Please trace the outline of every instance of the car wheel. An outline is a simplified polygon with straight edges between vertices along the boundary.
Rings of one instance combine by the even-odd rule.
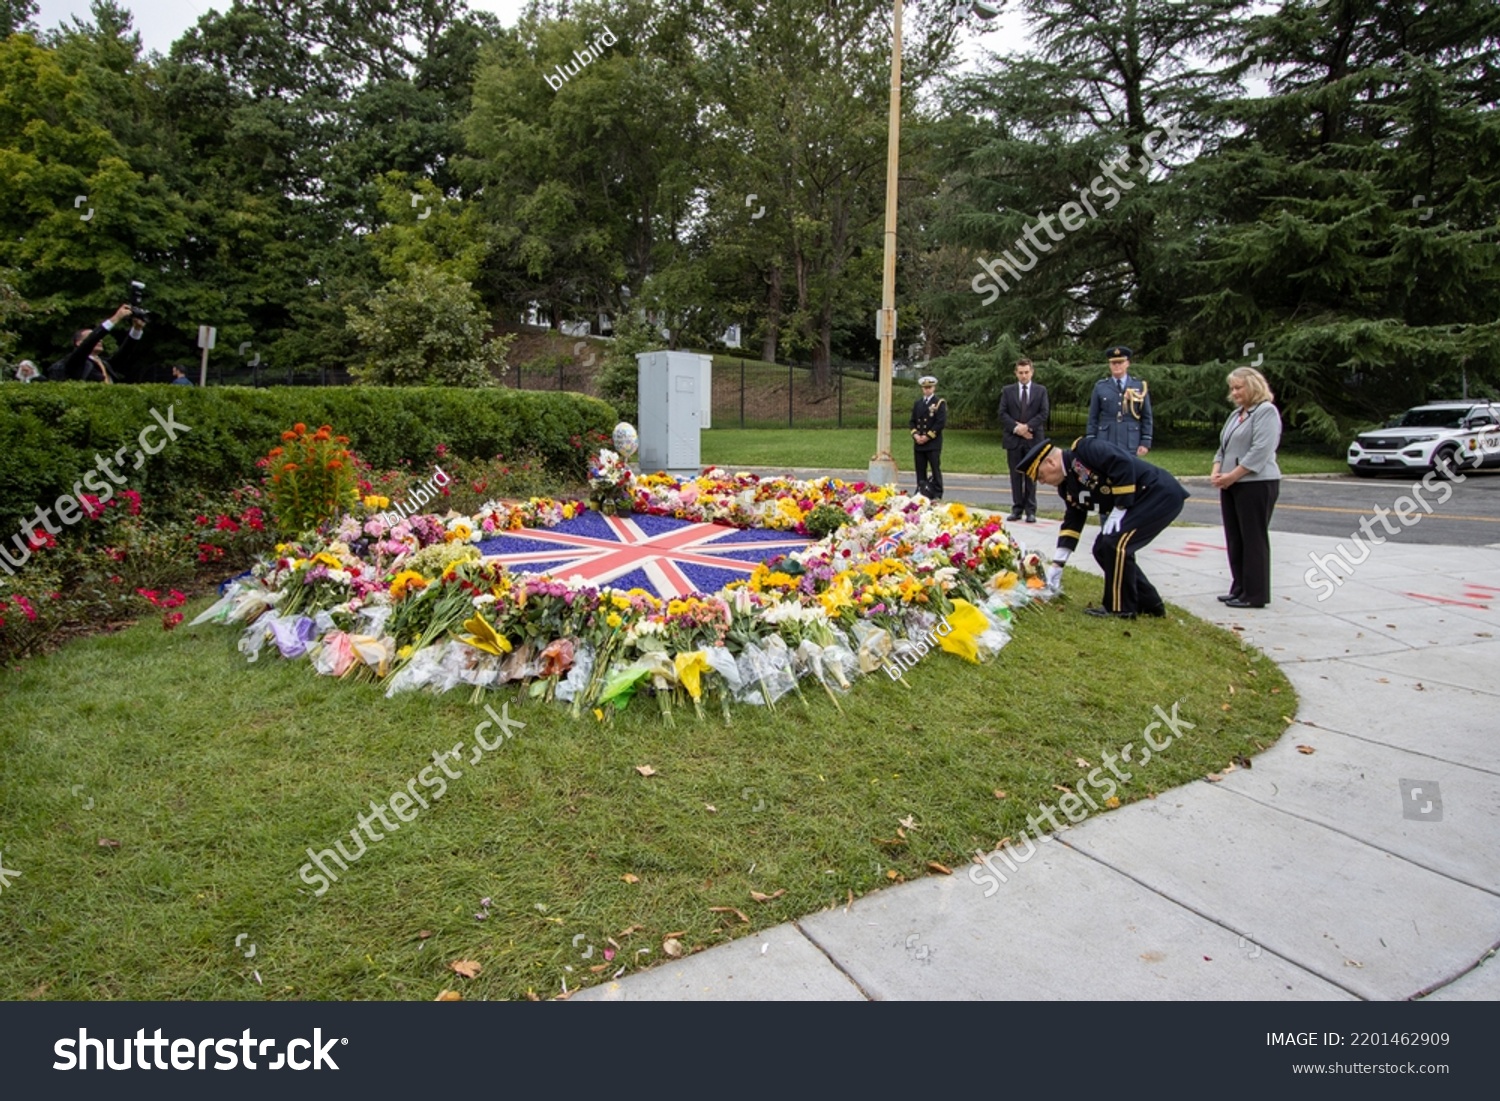
[[[1456,447],[1451,445],[1441,449],[1434,457],[1432,469],[1441,477],[1449,481],[1461,480],[1460,471],[1462,464],[1458,457]]]

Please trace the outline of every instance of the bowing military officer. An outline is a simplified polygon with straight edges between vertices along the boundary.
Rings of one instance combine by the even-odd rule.
[[[1111,346],[1106,352],[1110,376],[1097,382],[1090,396],[1088,420],[1085,436],[1112,443],[1139,457],[1146,455],[1153,443],[1153,418],[1147,383],[1129,375],[1131,349],[1124,346]]]
[[[917,483],[917,492],[933,500],[941,500],[944,492],[940,466],[943,437],[947,419],[947,408],[945,400],[935,396],[937,379],[929,374],[919,379],[922,395],[913,405],[909,424],[914,445],[914,467]]]
[[[1093,545],[1093,555],[1104,574],[1103,608],[1086,608],[1086,615],[1134,619],[1138,613],[1162,618],[1167,613],[1161,596],[1138,566],[1136,554],[1181,514],[1189,493],[1174,476],[1114,445],[1097,439],[1080,438],[1065,450],[1044,439],[1033,446],[1025,460],[1028,475],[1057,488],[1067,508],[1047,582],[1060,589],[1063,565],[1077,546],[1088,515],[1097,507],[1101,516],[1101,530]]]

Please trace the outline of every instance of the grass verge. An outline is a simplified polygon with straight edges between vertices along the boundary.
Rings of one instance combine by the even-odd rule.
[[[879,674],[858,683],[839,713],[822,693],[783,700],[774,714],[741,706],[728,726],[682,714],[668,727],[651,700],[639,700],[611,725],[571,720],[561,707],[491,694],[526,725],[502,748],[471,765],[474,726],[487,716],[462,693],[384,697],[376,686],[315,677],[305,665],[269,656],[247,666],[225,628],[162,630],[152,623],[82,641],[1,674],[8,720],[0,734],[0,849],[5,867],[21,871],[0,897],[0,997],[8,999],[431,999],[446,988],[473,998],[547,997],[660,961],[667,933],[693,952],[924,873],[932,860],[965,875],[970,855],[1022,830],[1027,816],[1140,735],[1158,705],[1197,725],[1118,787],[1123,802],[1152,797],[1274,743],[1296,702],[1280,670],[1225,632],[1175,611],[1168,619],[1098,623],[1079,609],[1099,596],[1099,579],[1069,571],[1070,604],[1028,609],[998,661],[978,667],[932,653],[898,684]],[[442,798],[389,834],[370,813],[455,743],[464,745]],[[297,876],[307,852],[345,841],[362,814],[382,836],[320,898]],[[478,960],[483,971],[465,980],[447,968],[452,960]],[[1098,678],[1100,667],[1129,668],[1129,678]]]
[[[703,464],[716,464],[735,469],[753,466],[823,470],[865,470],[875,447],[875,432],[867,429],[714,429],[702,433],[701,452]],[[1008,468],[999,430],[952,430],[946,435],[942,459],[944,473],[1008,474]],[[1214,449],[1163,449],[1150,451],[1146,459],[1180,477],[1210,473]],[[1347,473],[1347,464],[1339,456],[1278,454],[1278,463],[1284,474]],[[904,428],[893,427],[892,443],[894,456],[901,470],[912,469],[911,443]]]

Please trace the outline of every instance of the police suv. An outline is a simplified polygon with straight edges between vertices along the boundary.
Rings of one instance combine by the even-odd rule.
[[[1371,477],[1384,472],[1406,473],[1431,469],[1448,479],[1461,470],[1477,468],[1466,445],[1473,441],[1484,465],[1500,465],[1500,402],[1466,400],[1435,402],[1411,408],[1384,428],[1361,433],[1348,449],[1347,461],[1352,473],[1362,477]],[[1485,440],[1491,440],[1494,451],[1484,452]]]

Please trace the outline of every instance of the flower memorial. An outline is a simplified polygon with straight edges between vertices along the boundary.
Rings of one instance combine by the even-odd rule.
[[[383,679],[387,695],[409,690],[485,689],[523,682],[534,697],[555,699],[604,721],[638,695],[652,695],[666,720],[690,704],[700,719],[714,702],[727,722],[732,701],[774,707],[789,693],[805,699],[804,680],[838,704],[856,677],[881,670],[892,656],[927,650],[928,641],[973,663],[992,657],[1009,639],[1015,609],[1046,594],[1039,557],[1024,554],[998,519],[885,488],[827,478],[803,482],[709,469],[694,479],[634,474],[615,452],[603,450],[592,468],[592,492],[634,513],[742,529],[764,529],[822,538],[759,564],[718,591],[659,595],[640,587],[616,588],[548,574],[514,572],[481,551],[480,544],[519,530],[553,528],[587,514],[589,505],[537,497],[522,503],[491,502],[474,515],[418,515],[390,523],[372,502],[276,549],[194,622],[247,623],[238,648],[254,661],[270,642],[284,659],[306,658],[320,674]]]

